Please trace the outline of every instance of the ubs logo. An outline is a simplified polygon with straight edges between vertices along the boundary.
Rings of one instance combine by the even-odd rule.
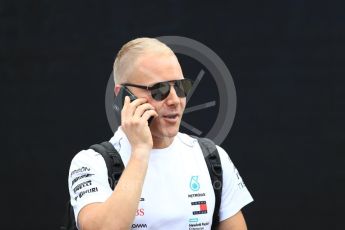
[[[144,208],[139,208],[141,209],[137,209],[136,214],[136,216],[144,216],[145,214]]]

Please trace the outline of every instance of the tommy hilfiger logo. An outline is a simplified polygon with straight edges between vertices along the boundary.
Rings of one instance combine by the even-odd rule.
[[[194,214],[192,215],[205,214],[207,213],[207,205],[206,201],[198,201],[194,202],[191,202],[191,204],[194,210],[192,213]]]

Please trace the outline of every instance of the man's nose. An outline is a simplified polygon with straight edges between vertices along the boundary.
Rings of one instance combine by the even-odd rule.
[[[170,92],[167,98],[166,98],[168,105],[178,104],[179,102],[180,101],[178,96],[177,95],[176,91],[174,87],[174,85],[170,85]]]

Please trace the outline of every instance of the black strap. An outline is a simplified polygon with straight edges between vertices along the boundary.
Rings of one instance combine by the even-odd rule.
[[[114,189],[119,180],[123,170],[124,170],[124,165],[121,158],[119,154],[112,144],[109,142],[103,142],[103,143],[90,146],[90,149],[92,149],[97,152],[101,154],[105,161],[107,167],[108,175],[108,181],[111,188]],[[76,225],[73,207],[71,206],[70,201],[68,201],[65,216],[62,225],[60,226],[60,230],[77,230]]]
[[[108,180],[110,187],[111,187],[113,191],[120,178],[124,169],[124,165],[120,156],[118,152],[110,142],[102,142],[101,144],[97,144],[90,146],[90,149],[92,149],[97,152],[101,154],[105,161],[108,171]]]
[[[114,147],[110,142],[105,141],[103,143],[90,146],[90,148],[101,154],[104,159],[106,165],[108,170],[108,181],[111,188],[113,190],[120,179],[122,172],[125,167],[120,156],[120,155]],[[74,215],[73,207],[71,205],[70,201],[68,201],[65,216],[62,225],[60,226],[60,230],[77,230],[76,223]]]
[[[214,142],[209,139],[205,138],[197,138],[202,151],[204,155],[205,161],[207,165],[210,176],[212,183],[213,188],[215,195],[215,206],[213,215],[212,228],[210,229],[214,230],[218,228],[219,223],[219,211],[221,202],[222,190],[222,169],[221,162],[218,151]]]
[[[75,220],[73,206],[72,208],[71,204],[69,199],[66,205],[66,211],[60,226],[60,230],[78,230],[76,226],[76,224]]]

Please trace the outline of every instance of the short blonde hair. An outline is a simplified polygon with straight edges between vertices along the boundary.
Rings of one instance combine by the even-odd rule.
[[[148,53],[173,53],[173,51],[166,45],[157,39],[153,38],[143,37],[141,38],[137,38],[126,43],[121,48],[117,54],[113,67],[113,72],[115,84],[120,84],[124,82],[128,77],[130,73],[135,65],[137,59],[142,55]]]

